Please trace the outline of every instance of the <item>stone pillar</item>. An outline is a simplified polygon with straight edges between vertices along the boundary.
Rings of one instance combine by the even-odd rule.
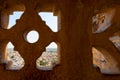
[[[65,75],[65,79],[63,80],[89,80],[94,80],[92,79],[96,72],[95,71],[93,68],[92,57],[92,49],[90,41],[90,37],[92,33],[91,34],[92,19],[93,11],[92,7],[85,5],[87,4],[82,3],[78,0],[73,1],[71,0],[67,1],[63,1],[65,2],[60,4],[61,14],[61,29],[60,33],[61,51],[61,64],[63,67],[64,68],[63,73]]]

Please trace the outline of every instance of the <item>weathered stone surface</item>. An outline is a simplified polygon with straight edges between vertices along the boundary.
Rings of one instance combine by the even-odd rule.
[[[92,55],[92,46],[99,46],[103,48],[109,52],[112,57],[116,60],[118,64],[118,68],[120,68],[120,61],[119,57],[120,55],[118,51],[111,41],[109,41],[109,37],[116,32],[118,32],[120,29],[119,25],[120,21],[119,10],[120,1],[118,0],[85,0],[0,0],[0,15],[1,19],[0,24],[0,54],[1,62],[2,62],[0,66],[0,80],[54,80],[119,80],[120,76],[102,75],[100,72],[93,68]],[[59,46],[60,60],[60,65],[56,66],[52,71],[42,71],[37,69],[36,66],[36,59],[41,55],[44,50],[45,52],[45,47],[51,43],[51,42],[55,41]],[[102,32],[98,34],[96,34],[92,33],[92,17],[96,15],[96,12],[100,13],[101,9],[106,9],[106,10],[110,7],[114,7],[116,10],[114,17],[112,19],[111,23],[115,23],[108,27]],[[6,46],[9,41],[11,41],[15,47],[14,49],[18,51],[25,61],[26,62],[24,67],[20,70],[16,71],[10,71],[5,69],[5,64],[3,64],[6,60]],[[37,13],[41,11],[54,11],[55,15],[58,15],[59,19],[59,31],[55,33],[50,30],[41,19]],[[8,20],[8,15],[9,15],[14,11],[23,11],[24,9],[24,12],[22,16],[11,29],[7,30]],[[41,39],[39,39],[37,43],[32,44],[28,43],[25,39],[26,34],[32,30],[36,30],[41,35]],[[117,7],[111,6],[112,4],[117,5],[119,5]],[[111,26],[115,26],[113,27],[111,29]]]

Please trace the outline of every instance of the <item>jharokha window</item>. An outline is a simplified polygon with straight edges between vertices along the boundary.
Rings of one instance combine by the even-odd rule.
[[[118,24],[118,18],[116,18],[116,16],[119,10],[118,11],[118,7],[107,7],[109,8],[102,9],[97,12],[95,16],[93,16],[93,25],[92,29],[93,35],[93,46],[92,50],[93,56],[93,65],[94,67],[99,69],[102,74],[120,74],[120,70],[118,66],[118,59],[117,61],[119,55],[120,49],[120,34],[118,26],[115,24]]]
[[[0,54],[1,59],[1,63],[5,63],[6,65],[6,69],[9,70],[19,70],[23,68],[27,63],[26,64],[26,59],[24,57],[25,54],[29,54],[27,53],[23,53],[26,52],[24,48],[31,48],[32,50],[32,46],[35,46],[33,51],[38,52],[40,52],[39,56],[36,60],[36,68],[39,70],[52,70],[56,65],[60,64],[60,45],[58,41],[53,37],[60,29],[60,24],[59,26],[60,21],[59,17],[61,16],[59,15],[53,15],[55,14],[51,11],[52,12],[45,12],[37,10],[35,12],[28,14],[27,9],[26,11],[24,6],[20,11],[12,11],[12,14],[8,11],[7,10],[3,11],[1,19],[1,25],[2,29],[0,32],[4,32],[3,33],[8,31],[9,33],[5,36],[8,36],[4,38],[0,48],[1,52],[1,56]],[[26,17],[26,16],[27,15],[29,15],[34,18]],[[24,47],[27,45],[29,47]],[[37,49],[39,51],[34,51]],[[33,23],[32,21],[32,18],[33,19]],[[38,21],[36,22],[34,22],[34,21]],[[11,38],[13,37],[14,39]],[[34,52],[33,53],[34,55]]]

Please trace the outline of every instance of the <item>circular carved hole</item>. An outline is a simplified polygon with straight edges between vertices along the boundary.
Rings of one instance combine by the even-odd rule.
[[[39,33],[37,31],[33,30],[29,32],[28,31],[27,37],[27,41],[30,43],[34,43],[38,41],[39,37]]]

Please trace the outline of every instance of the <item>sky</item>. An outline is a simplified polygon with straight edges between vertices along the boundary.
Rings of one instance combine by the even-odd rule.
[[[58,31],[57,27],[58,27],[57,23],[58,25],[57,20],[57,16],[53,16],[53,13],[47,12],[43,12],[39,13],[39,16],[41,16],[42,20],[46,21],[46,24],[50,27],[53,32],[57,32]],[[20,18],[23,13],[24,12],[15,12],[11,15],[10,15],[9,19],[9,23],[8,28],[9,29],[14,25],[16,24],[16,20],[19,19],[20,19]],[[29,43],[33,43],[37,41],[40,37],[38,32],[34,31],[30,31],[27,36],[27,39]],[[56,44],[52,42],[47,48],[57,48],[57,45]],[[8,48],[14,48],[14,46],[10,43],[8,43]]]

